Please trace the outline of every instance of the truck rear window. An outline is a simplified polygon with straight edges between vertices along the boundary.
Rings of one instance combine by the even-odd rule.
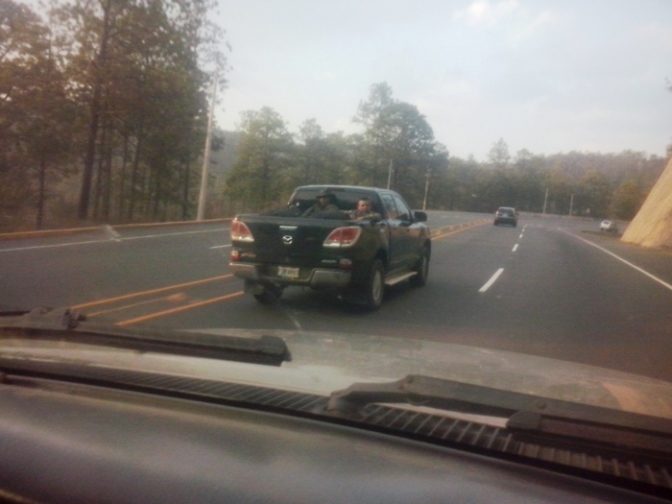
[[[346,212],[357,209],[357,202],[364,197],[370,199],[373,203],[373,210],[377,212],[381,213],[382,211],[378,196],[374,193],[355,191],[348,191],[341,189],[335,189],[331,192],[337,197],[335,202],[339,209]],[[290,201],[291,205],[298,206],[301,212],[305,211],[315,203],[317,194],[322,188],[297,191]]]

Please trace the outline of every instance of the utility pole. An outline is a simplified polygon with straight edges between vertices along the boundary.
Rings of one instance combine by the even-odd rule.
[[[388,176],[387,189],[390,189],[392,176],[393,170],[393,161],[391,158],[388,171]]]
[[[209,110],[209,114],[207,126],[205,147],[204,149],[202,173],[199,196],[197,215],[196,221],[202,221],[204,217],[206,202],[207,191],[208,173],[210,161],[211,145],[211,140],[216,93],[218,77],[218,72],[216,72],[213,84],[212,95]]]
[[[424,194],[423,205],[423,211],[426,210],[427,206],[428,191],[430,178],[430,171],[428,170],[426,174],[426,181]]]
[[[546,188],[545,195],[544,203],[543,208],[542,214],[546,214],[547,201],[548,197],[548,188]]]

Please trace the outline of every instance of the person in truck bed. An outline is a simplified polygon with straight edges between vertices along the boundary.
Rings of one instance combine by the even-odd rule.
[[[339,209],[335,203],[335,195],[329,191],[323,190],[316,195],[316,203],[305,211],[302,215],[302,217],[309,217],[316,213],[321,212],[338,212]]]
[[[348,213],[350,219],[355,220],[379,220],[383,217],[378,213],[373,210],[373,202],[369,198],[363,197],[358,202],[357,209],[352,211]]]

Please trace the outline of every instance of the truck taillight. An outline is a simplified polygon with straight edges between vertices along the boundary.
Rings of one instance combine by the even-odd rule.
[[[232,241],[240,241],[249,243],[254,242],[254,238],[248,226],[244,223],[240,221],[237,218],[232,221],[230,231]]]
[[[236,249],[232,249],[230,255],[230,259],[233,261],[239,261],[240,259],[240,251]]]
[[[361,228],[357,226],[350,226],[346,227],[340,227],[332,231],[324,241],[323,246],[337,248],[344,248],[352,246],[357,242],[361,234]]]

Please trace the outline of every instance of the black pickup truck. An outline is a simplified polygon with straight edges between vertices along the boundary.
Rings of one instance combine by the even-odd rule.
[[[430,230],[425,223],[427,216],[424,212],[411,210],[402,197],[394,191],[368,187],[311,185],[299,187],[295,190],[286,209],[268,213],[239,215],[232,221],[231,230],[232,249],[230,265],[234,274],[245,280],[245,291],[253,294],[258,301],[265,303],[277,300],[286,286],[306,286],[318,290],[336,290],[345,301],[364,305],[370,309],[377,309],[382,302],[385,285],[393,285],[408,279],[413,286],[422,286],[426,283],[431,253]],[[316,195],[327,192],[338,209],[314,213],[308,217],[302,216],[316,201]],[[355,221],[349,213],[356,209],[358,201],[368,197],[378,217]]]

